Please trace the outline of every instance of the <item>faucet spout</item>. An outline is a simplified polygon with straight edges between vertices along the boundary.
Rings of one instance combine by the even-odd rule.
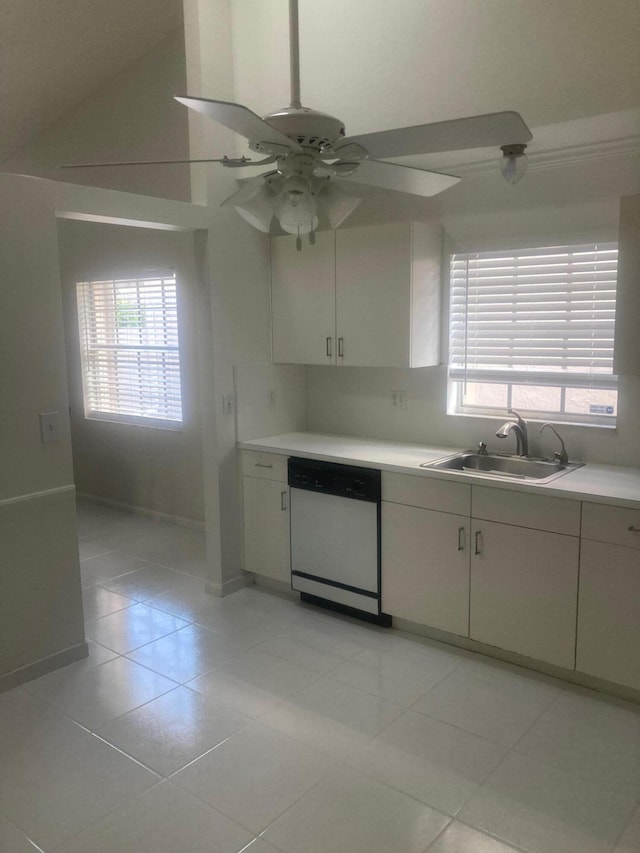
[[[509,413],[514,414],[518,420],[514,421],[507,421],[500,427],[496,433],[496,437],[501,438],[505,438],[513,431],[516,438],[516,453],[520,456],[528,456],[528,440],[527,423],[514,409],[508,409]]]

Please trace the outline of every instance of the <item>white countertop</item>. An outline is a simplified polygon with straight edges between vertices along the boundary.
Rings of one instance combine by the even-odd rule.
[[[374,467],[379,469],[478,484],[489,487],[533,492],[640,509],[640,469],[589,463],[542,486],[533,482],[491,480],[464,473],[432,470],[419,467],[421,463],[434,461],[468,448],[409,444],[384,440],[302,432],[293,432],[265,437],[237,443],[240,448],[296,456],[346,464]]]

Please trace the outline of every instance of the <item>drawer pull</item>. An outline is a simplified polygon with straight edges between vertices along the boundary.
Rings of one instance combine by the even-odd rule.
[[[344,338],[339,336],[338,341],[338,357],[340,358],[344,358]]]
[[[274,468],[272,464],[259,463],[255,463],[254,467],[257,467],[270,469]]]
[[[628,531],[636,533],[640,533],[640,528],[636,527],[633,524],[628,527]]]
[[[465,527],[458,527],[458,542],[457,551],[464,551],[464,539]]]
[[[475,555],[480,555],[482,550],[482,531],[476,531],[475,536],[475,552],[474,550]]]
[[[330,358],[332,355],[332,337],[328,336],[326,339],[326,356]]]

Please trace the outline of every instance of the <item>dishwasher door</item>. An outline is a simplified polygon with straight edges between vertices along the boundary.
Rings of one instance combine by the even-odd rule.
[[[380,577],[379,548],[379,503],[301,489],[290,488],[291,553],[292,588],[297,590],[373,613],[379,613]]]

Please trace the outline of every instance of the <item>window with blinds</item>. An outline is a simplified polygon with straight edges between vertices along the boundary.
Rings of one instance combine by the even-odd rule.
[[[178,332],[176,278],[172,274],[165,276],[105,281],[82,282],[77,284],[77,297],[82,364],[85,416],[89,418],[172,428],[178,428],[182,422],[182,407]]]
[[[450,344],[449,375],[455,386],[453,412],[474,413],[514,407],[543,416],[556,415],[556,420],[590,423],[615,420],[617,401],[616,378],[613,374],[613,352],[616,296],[617,246],[614,242],[503,251],[457,254],[451,257],[450,280]]]

